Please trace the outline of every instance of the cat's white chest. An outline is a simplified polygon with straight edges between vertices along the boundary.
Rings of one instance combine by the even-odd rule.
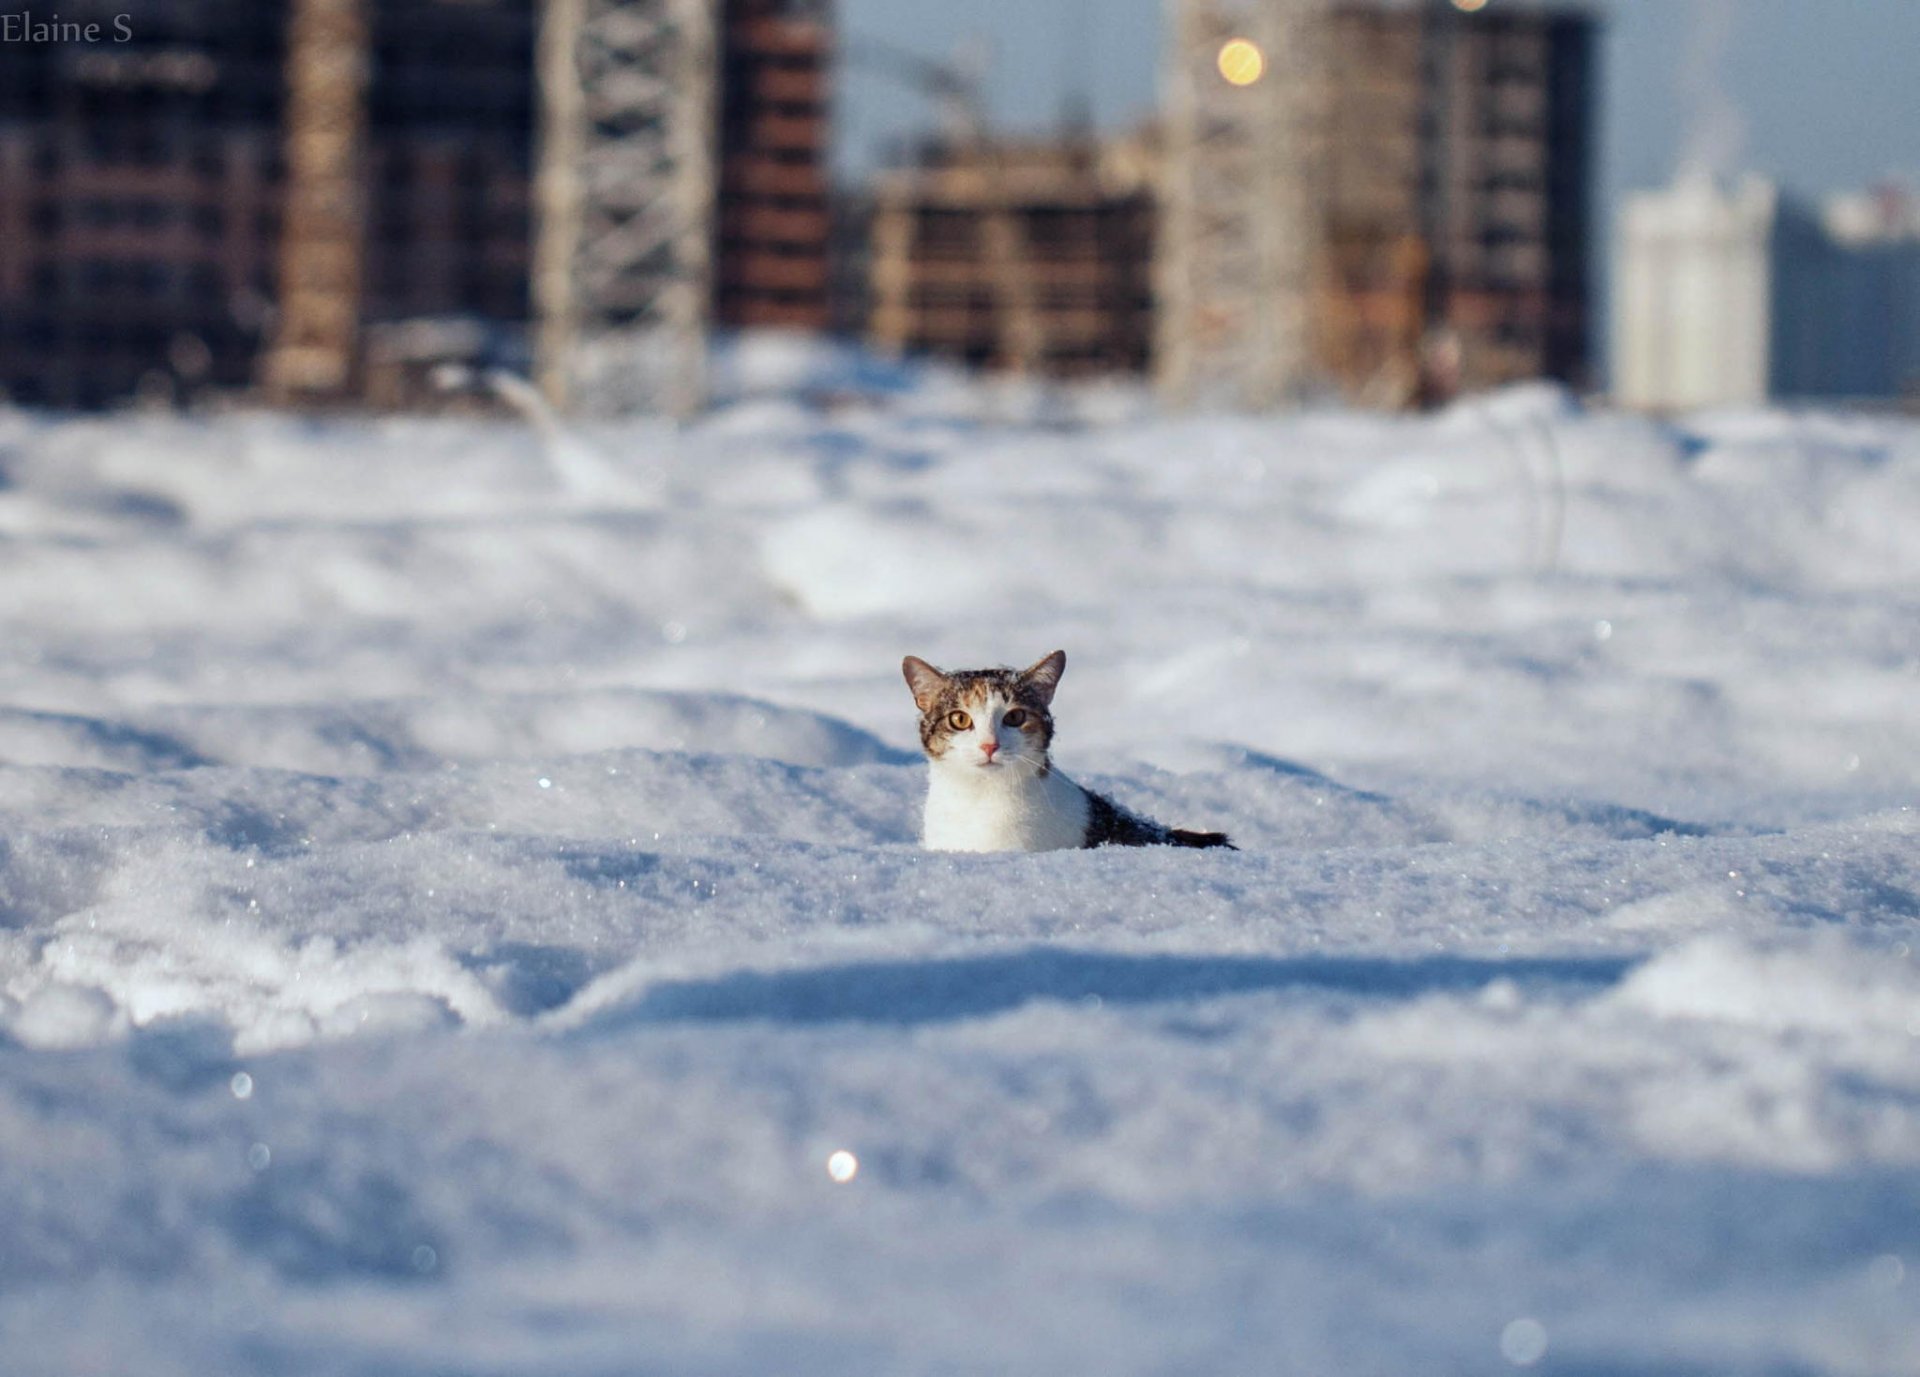
[[[1085,793],[1055,769],[1043,777],[1029,772],[964,772],[937,766],[931,769],[924,816],[923,843],[928,849],[965,852],[1030,851],[1077,848],[1084,844],[1088,807]]]

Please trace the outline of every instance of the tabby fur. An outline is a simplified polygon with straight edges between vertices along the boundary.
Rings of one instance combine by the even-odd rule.
[[[920,739],[929,763],[929,786],[923,822],[923,842],[929,849],[968,851],[1024,850],[1163,845],[1190,848],[1234,848],[1225,834],[1174,829],[1140,816],[1100,794],[1074,783],[1052,765],[1050,754],[1055,728],[1050,706],[1065,666],[1065,653],[1058,650],[1022,672],[1004,668],[945,672],[912,655],[903,660],[903,673],[920,711]]]

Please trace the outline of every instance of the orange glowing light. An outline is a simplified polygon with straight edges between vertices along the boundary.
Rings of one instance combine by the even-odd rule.
[[[1242,87],[1249,86],[1261,79],[1266,67],[1264,55],[1258,45],[1246,38],[1233,38],[1223,45],[1218,56],[1217,63],[1221,76],[1232,85]]]
[[[1457,9],[1467,12],[1476,12],[1486,7],[1488,0],[1452,0]]]

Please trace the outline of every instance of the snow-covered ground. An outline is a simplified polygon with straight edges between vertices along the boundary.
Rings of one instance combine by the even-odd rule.
[[[1056,397],[901,375],[762,340],[729,358],[731,403],[685,433],[641,421],[557,433],[507,420],[0,418],[0,1372],[39,1374],[1240,1374],[1914,1374],[1920,1364],[1920,425],[1838,416],[1716,415],[1675,425],[1575,410],[1544,388],[1476,400],[1440,417],[1163,418],[1125,390]],[[922,773],[899,659],[1022,664],[1065,647],[1056,755],[1068,771],[1171,823],[1231,830],[1244,850],[943,857],[914,845]]]

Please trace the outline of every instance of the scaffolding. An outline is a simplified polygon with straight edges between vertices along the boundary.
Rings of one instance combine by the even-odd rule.
[[[1171,0],[1173,33],[1166,87],[1166,131],[1156,276],[1160,306],[1155,354],[1158,384],[1170,403],[1271,406],[1301,392],[1314,364],[1313,299],[1321,269],[1323,231],[1316,209],[1324,156],[1325,0]],[[1241,40],[1242,64],[1230,72],[1222,56],[1232,41]]]
[[[541,138],[535,197],[537,223],[533,288],[537,380],[550,403],[565,410],[651,409],[685,418],[703,406],[707,392],[707,346],[713,291],[712,231],[716,199],[717,45],[719,0],[543,0],[538,60],[541,95]]]

